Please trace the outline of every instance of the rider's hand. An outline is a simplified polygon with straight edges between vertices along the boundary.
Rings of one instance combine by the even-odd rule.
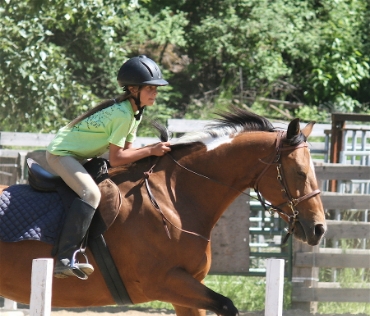
[[[170,144],[169,142],[161,142],[152,146],[152,155],[158,156],[162,156],[168,152],[171,151]]]

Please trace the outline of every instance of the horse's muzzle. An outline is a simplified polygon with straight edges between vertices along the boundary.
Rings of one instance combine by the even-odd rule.
[[[307,238],[306,241],[309,245],[314,246],[319,244],[327,229],[326,226],[326,224],[320,223],[315,225],[313,229],[312,234],[306,235]]]
[[[305,222],[298,221],[297,222],[294,229],[294,236],[298,239],[306,243],[311,246],[314,246],[319,244],[322,238],[325,234],[327,229],[326,227],[327,227],[325,223],[320,223],[316,224],[312,227],[308,226],[309,225],[305,226]]]

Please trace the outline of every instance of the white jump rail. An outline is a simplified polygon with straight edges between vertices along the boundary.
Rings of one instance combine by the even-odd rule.
[[[25,312],[17,309],[17,302],[4,298],[4,306],[0,313],[1,316],[22,316],[26,315],[33,316],[51,316],[52,281],[53,275],[53,264],[54,260],[49,258],[41,258],[39,259],[34,259],[32,263],[31,287],[30,304],[30,309]]]
[[[52,288],[53,268],[53,264],[54,260],[49,258],[42,258],[38,259],[34,259],[32,265],[31,287],[30,306],[30,316],[51,316],[51,306]]]
[[[285,259],[267,259],[266,264],[267,264],[266,277],[266,282],[265,305],[265,316],[282,316],[283,306],[284,277],[284,269]]]

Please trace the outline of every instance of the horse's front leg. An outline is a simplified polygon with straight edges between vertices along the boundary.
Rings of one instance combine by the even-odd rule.
[[[176,310],[178,316],[185,316],[189,315],[194,316],[204,316],[205,314],[204,310],[212,311],[218,315],[227,316],[234,316],[238,315],[238,310],[230,299],[213,291],[197,280],[187,272],[180,268],[175,268],[169,271],[161,284],[160,289],[156,288],[153,299],[172,303]]]

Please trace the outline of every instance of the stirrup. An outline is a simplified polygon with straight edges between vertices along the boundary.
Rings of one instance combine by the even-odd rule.
[[[66,259],[61,259],[57,261],[56,265],[53,272],[54,277],[59,278],[66,278],[71,276],[75,276],[80,279],[85,280],[87,279],[87,275],[82,271],[80,270],[78,266],[71,267],[69,259],[65,258]]]
[[[71,270],[75,276],[79,278],[79,279],[86,280],[88,277],[94,270],[93,266],[89,263],[87,255],[85,253],[85,249],[83,248],[79,248],[81,249],[78,249],[74,252],[70,262],[70,266]],[[84,257],[86,262],[84,263],[79,263],[76,259],[77,253],[81,253]]]

